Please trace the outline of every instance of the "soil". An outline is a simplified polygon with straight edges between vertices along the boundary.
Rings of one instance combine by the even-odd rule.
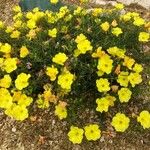
[[[53,108],[46,110],[37,109],[35,105],[30,115],[31,117],[26,120],[22,122],[16,121],[8,117],[4,114],[2,110],[0,110],[0,150],[150,150],[150,130],[145,130],[140,127],[136,122],[132,124],[127,132],[123,133],[115,133],[113,129],[109,126],[103,131],[101,139],[95,142],[87,142],[85,139],[82,144],[78,145],[73,145],[68,139],[67,134],[70,125],[65,121],[60,121],[54,116],[53,112]],[[150,75],[149,64],[145,66],[146,71],[144,76],[145,80],[141,87],[143,91],[142,96],[137,96],[133,103],[129,104],[129,108],[132,108],[134,112],[138,111],[137,109],[141,110],[145,107],[150,110],[150,101],[149,103],[150,95],[150,89],[147,84],[150,79]],[[12,12],[11,9],[14,4],[17,4],[18,0],[0,0],[0,19],[4,20],[7,24],[11,23]],[[81,115],[81,120],[83,120],[83,124],[91,122],[98,122],[97,115],[85,109],[85,113]],[[136,107],[132,107],[135,101],[141,101]],[[78,121],[76,124],[80,124]],[[149,49],[149,47],[146,48]]]

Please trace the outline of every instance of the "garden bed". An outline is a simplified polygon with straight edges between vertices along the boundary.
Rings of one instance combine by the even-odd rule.
[[[59,121],[54,114],[54,108],[52,107],[47,110],[43,110],[39,109],[35,106],[34,106],[29,118],[22,122],[15,121],[5,116],[1,110],[0,117],[0,149],[5,150],[21,150],[25,149],[26,150],[31,149],[48,150],[46,149],[55,150],[88,150],[95,149],[93,150],[106,149],[113,149],[117,150],[130,149],[149,149],[150,145],[150,140],[149,130],[140,129],[133,124],[127,132],[117,134],[111,126],[108,126],[106,130],[102,132],[102,136],[100,140],[93,142],[84,141],[81,145],[73,145],[68,139],[67,132],[68,134],[69,123],[66,121]],[[150,79],[150,65],[147,61],[139,60],[143,65],[145,70],[143,75],[144,81],[140,87],[140,93],[137,92],[136,98],[133,102],[129,103],[128,112],[133,112],[135,113],[144,108],[150,109],[150,105],[149,101],[150,95],[150,90],[148,83]],[[95,112],[88,110],[90,109],[85,109],[84,114],[83,112],[76,124],[80,124],[91,123],[99,123],[98,116],[93,113]],[[0,8],[0,10],[5,14],[5,18],[2,14],[0,17],[8,23],[9,23],[11,17],[10,12],[8,8],[14,4],[11,2],[7,2],[7,8]],[[144,49],[144,56],[150,56],[150,49],[148,44]],[[148,14],[147,10],[141,8],[141,12],[148,18]],[[138,60],[139,55],[133,57]],[[128,8],[132,10],[133,6]],[[136,6],[134,10],[138,10]],[[105,125],[107,126],[107,121]]]

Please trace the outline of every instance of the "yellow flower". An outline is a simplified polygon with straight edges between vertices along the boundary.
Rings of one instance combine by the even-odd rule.
[[[133,24],[137,26],[141,26],[145,24],[145,20],[142,18],[138,17],[134,17],[134,21]]]
[[[3,75],[5,76],[1,79],[0,80],[0,87],[7,88],[9,88],[11,84],[12,79],[11,79],[10,75]]]
[[[91,42],[86,38],[87,37],[82,34],[81,34],[80,35],[79,34],[75,40],[76,44],[77,42],[77,51],[76,49],[74,53],[75,57],[76,57],[80,55],[80,54],[84,54],[88,51],[92,50],[93,47],[91,46]]]
[[[130,119],[129,118],[124,115],[126,114],[118,113],[113,117],[111,124],[113,126],[117,132],[123,132],[129,127]]]
[[[117,27],[112,29],[112,34],[113,34],[118,37],[119,35],[123,33],[121,28]]]
[[[69,140],[74,144],[80,144],[82,142],[84,130],[80,128],[72,126],[71,125],[70,131],[68,133]]]
[[[80,0],[81,3],[86,3],[90,0]]]
[[[18,90],[22,90],[22,89],[27,87],[29,85],[28,81],[31,76],[30,74],[29,74],[22,73],[18,75],[16,80],[15,81],[15,85]]]
[[[64,64],[68,58],[65,53],[60,53],[60,52],[54,56],[52,60],[54,62],[60,65],[64,65]]]
[[[22,93],[21,91],[13,91],[13,102],[18,102],[21,97]]]
[[[107,52],[113,56],[116,56],[120,58],[124,58],[126,50],[125,49],[121,49],[115,46],[116,47],[109,47],[111,48],[107,49]]]
[[[150,37],[150,34],[146,32],[140,32],[139,35],[138,40],[141,42],[148,42]]]
[[[85,131],[85,135],[87,139],[87,140],[92,141],[92,140],[95,141],[99,139],[100,139],[101,135],[101,130],[100,130],[98,125],[96,124],[91,124],[87,126],[86,125],[84,129]]]
[[[7,43],[3,44],[5,45],[1,45],[0,50],[0,52],[2,52],[7,54],[11,52],[11,45]]]
[[[96,81],[96,85],[98,89],[99,92],[106,92],[110,90],[110,88],[109,84],[110,84],[108,80],[109,79],[105,79],[101,78],[97,80]]]
[[[132,93],[128,88],[121,88],[118,92],[119,99],[121,103],[126,102],[128,102],[130,100]]]
[[[124,8],[124,4],[121,3],[117,3],[115,6],[116,9],[120,10]]]
[[[142,65],[141,65],[137,63],[136,63],[133,68],[133,72],[134,71],[137,73],[139,73],[143,71],[143,69]]]
[[[58,69],[53,66],[51,67],[47,67],[46,70],[46,74],[49,76],[51,81],[55,81],[56,77],[58,73]]]
[[[7,33],[11,33],[14,29],[15,28],[11,26],[7,26],[6,30],[4,31]]]
[[[47,108],[50,106],[49,101],[43,98],[43,95],[40,95],[39,93],[38,98],[36,101],[38,106],[38,108],[44,108],[42,109]]]
[[[7,89],[3,88],[0,88],[0,107],[3,108],[9,108],[12,104],[12,97]]]
[[[111,24],[113,27],[116,27],[118,24],[116,20],[113,20]]]
[[[104,75],[104,72],[102,70],[98,70],[97,73],[98,76],[100,77]]]
[[[102,13],[103,9],[101,8],[94,8],[92,11],[92,15],[96,17],[97,16]],[[85,0],[87,1],[89,0]]]
[[[15,21],[20,20],[20,22],[23,17],[23,13],[21,12],[19,12],[13,16],[13,21]]]
[[[50,0],[50,3],[54,4],[58,3],[59,0]]]
[[[100,27],[101,27],[103,31],[107,32],[109,30],[110,26],[111,25],[107,22],[105,22],[101,24]]]
[[[51,37],[56,37],[57,33],[57,29],[55,28],[51,30],[48,30],[48,35]]]
[[[115,103],[116,99],[115,97],[110,95],[106,95],[105,98],[109,101],[109,105],[112,106],[114,106],[114,101]]]
[[[20,50],[20,57],[22,58],[26,57],[29,53],[29,51],[26,46],[22,46]]]
[[[3,69],[4,58],[0,58],[0,68]]]
[[[12,32],[10,36],[12,38],[19,38],[21,33],[17,30],[16,30]]]
[[[132,87],[135,87],[136,84],[140,84],[142,82],[142,78],[140,74],[138,73],[130,73],[130,75],[128,77],[130,84],[131,82]]]
[[[92,53],[92,57],[95,58],[100,58],[104,55],[106,55],[106,54],[102,49],[102,47],[98,47],[96,51],[97,52]]]
[[[33,20],[31,19],[27,21],[27,26],[29,29],[33,29],[36,28],[36,22]]]
[[[92,47],[90,41],[86,40],[83,41],[77,44],[77,47],[81,54],[84,54],[88,51],[92,50]]]
[[[22,25],[22,21],[21,20],[17,20],[14,24],[15,29],[16,28],[20,28]]]
[[[148,22],[143,26],[149,31],[150,31],[150,21]]]
[[[75,40],[76,43],[80,43],[87,39],[86,36],[81,33],[80,36],[79,34]]]
[[[125,56],[124,59],[123,65],[127,67],[128,69],[132,70],[132,66],[134,65],[135,61],[134,59],[127,56]]]
[[[137,118],[137,121],[140,122],[140,123],[143,127],[144,129],[149,128],[150,128],[150,113],[148,111],[144,110],[143,110]]]
[[[36,36],[36,30],[32,29],[32,31],[31,29],[27,35],[26,35],[30,40],[35,38]]]
[[[7,115],[8,115],[16,119],[17,120],[23,121],[24,120],[27,118],[28,118],[29,114],[28,116],[28,112],[27,108],[21,105],[12,105],[12,108],[10,108],[5,111]]]
[[[102,98],[98,99],[100,98],[96,99],[97,106],[98,105],[96,109],[96,111],[98,111],[102,113],[104,110],[104,112],[108,112],[108,109],[110,105],[110,101],[105,97]]]
[[[131,20],[131,13],[127,13],[123,15],[122,14],[121,19],[123,19],[125,22]]]
[[[22,94],[21,94],[19,99],[18,100],[18,105],[21,105],[25,107],[29,106],[32,102],[34,100],[32,98],[27,96],[28,95]]]
[[[3,68],[7,73],[11,73],[13,71],[17,69],[17,58],[8,58],[4,61],[2,69]]]
[[[131,15],[132,17],[137,18],[135,17],[140,17],[140,14],[136,12],[132,12]]]
[[[20,12],[21,12],[21,7],[17,5],[13,7],[13,11],[17,13]]]
[[[110,57],[110,56],[106,54],[107,55],[103,55],[98,61],[98,67],[97,65],[98,70],[100,70],[108,74],[110,74],[112,70],[113,64],[112,66],[113,61]]]
[[[44,93],[42,95],[45,101],[55,103],[55,105],[58,99],[57,96],[56,97],[53,93],[52,95],[51,87],[48,86],[48,89],[45,89]]]
[[[63,89],[70,90],[71,88],[72,82],[73,84],[74,75],[69,72],[70,71],[65,71],[64,73],[58,76],[58,83],[61,87]]]
[[[27,12],[26,15],[27,20],[28,19],[32,19],[33,17],[33,13],[31,12]]]
[[[58,116],[59,119],[61,120],[67,117],[67,110],[65,106],[62,106],[59,102],[59,104],[55,106],[55,115]]]
[[[122,86],[127,87],[128,85],[128,81],[129,83],[128,77],[129,73],[128,72],[124,72],[122,71],[118,76],[117,82]]]
[[[36,7],[32,10],[34,13],[39,12],[39,8],[37,7]]]
[[[79,5],[74,11],[74,13],[72,14],[76,15],[81,14],[81,13],[83,10]]]
[[[3,28],[4,26],[4,24],[1,20],[0,22],[0,28]]]

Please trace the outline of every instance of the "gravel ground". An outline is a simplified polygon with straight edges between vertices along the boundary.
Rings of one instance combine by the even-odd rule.
[[[41,111],[38,115],[38,117],[34,116],[30,119],[27,120],[23,122],[17,122],[7,117],[1,113],[0,116],[0,122],[1,120],[0,129],[0,150],[149,150],[150,148],[150,136],[146,131],[142,131],[142,133],[133,131],[125,132],[127,133],[119,134],[115,135],[115,134],[110,135],[106,133],[105,133],[99,141],[93,142],[85,142],[85,141],[80,145],[75,145],[71,144],[68,140],[67,134],[66,132],[68,131],[67,126],[67,122],[65,121],[62,122],[58,121],[50,111]]]
[[[116,1],[120,2],[124,4],[129,5],[133,3],[135,3],[142,6],[142,7],[146,8],[150,10],[150,0],[118,0]],[[94,2],[98,4],[112,3],[113,3],[117,0],[92,0]]]
[[[133,124],[131,128],[126,133],[120,134],[115,134],[112,128],[108,128],[103,134],[101,139],[95,142],[86,142],[86,140],[80,145],[74,145],[68,140],[67,133],[69,128],[69,124],[65,121],[59,121],[54,115],[52,109],[48,110],[40,110],[35,107],[31,113],[31,118],[30,118],[23,122],[19,122],[15,121],[3,114],[2,110],[0,110],[0,150],[150,150],[150,137],[149,130],[143,130],[138,128]],[[18,0],[0,0],[0,19],[4,20],[8,25],[12,22],[10,18],[12,15],[11,10],[12,6],[18,2]],[[81,120],[83,120],[83,124],[86,122],[96,122],[98,121],[95,114],[87,110],[81,117]],[[149,101],[150,93],[143,92],[144,97],[139,100],[143,100]],[[143,91],[149,87],[143,86]],[[146,101],[146,105],[150,105]],[[107,130],[112,132],[106,132]],[[91,116],[90,118],[87,116]]]

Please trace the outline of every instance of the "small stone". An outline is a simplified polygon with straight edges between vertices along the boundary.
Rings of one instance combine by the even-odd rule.
[[[111,140],[109,140],[109,143],[113,143],[113,141]]]
[[[14,126],[12,129],[12,132],[16,132],[16,128]]]
[[[104,136],[103,136],[100,138],[100,142],[104,142],[105,140]]]
[[[55,120],[52,120],[52,126],[56,125],[55,124]]]

